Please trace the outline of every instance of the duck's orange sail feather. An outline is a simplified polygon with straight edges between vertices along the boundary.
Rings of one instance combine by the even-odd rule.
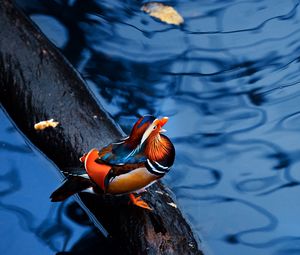
[[[99,152],[97,149],[93,149],[86,155],[85,160],[85,168],[89,176],[96,184],[100,186],[103,191],[105,191],[105,178],[108,174],[112,167],[109,165],[98,163],[96,161],[99,157]]]

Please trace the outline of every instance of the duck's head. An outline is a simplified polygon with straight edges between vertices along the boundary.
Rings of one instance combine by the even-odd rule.
[[[137,121],[132,129],[129,139],[130,142],[131,140],[131,143],[135,143],[135,146],[139,145],[143,145],[145,141],[149,139],[160,138],[160,133],[167,131],[163,129],[163,126],[167,123],[168,119],[168,117],[164,117],[160,119],[156,119],[154,116],[150,115],[146,115],[142,117]]]
[[[157,139],[155,138],[159,139],[161,133],[166,132],[166,130],[162,128],[167,122],[168,121],[168,117],[164,117],[160,119],[154,119],[153,121],[148,127],[145,131],[142,137],[141,142],[140,144],[142,145],[146,140]]]

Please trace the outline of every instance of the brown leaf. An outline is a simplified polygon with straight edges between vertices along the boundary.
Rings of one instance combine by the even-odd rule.
[[[42,130],[49,127],[55,128],[59,123],[60,122],[56,122],[52,119],[48,120],[39,122],[34,125],[35,130]]]
[[[161,3],[157,2],[151,2],[144,4],[141,9],[145,12],[149,14],[149,15],[158,19],[168,24],[179,25],[183,23],[185,21],[182,17],[173,7],[165,5]]]

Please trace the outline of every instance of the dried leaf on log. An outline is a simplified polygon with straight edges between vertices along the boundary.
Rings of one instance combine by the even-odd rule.
[[[50,127],[55,128],[59,123],[60,122],[55,122],[54,119],[49,119],[51,120],[41,121],[39,122],[34,125],[34,129],[37,130],[44,130],[46,128]]]
[[[147,13],[151,16],[156,18],[168,24],[179,25],[183,23],[184,21],[184,19],[182,17],[173,7],[165,5],[161,3],[155,2],[151,2],[144,4],[142,7],[142,11],[146,12]]]

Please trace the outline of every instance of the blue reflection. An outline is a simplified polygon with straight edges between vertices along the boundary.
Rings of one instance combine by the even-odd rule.
[[[216,1],[171,1],[172,5],[183,15],[185,22],[180,28],[156,21],[140,10],[142,2],[136,1],[79,0],[69,1],[27,1],[17,0],[19,4],[81,73],[90,87],[105,107],[122,126],[128,132],[136,117],[146,113],[171,117],[167,127],[169,135],[175,143],[177,154],[174,170],[167,176],[166,181],[175,193],[181,206],[190,219],[203,242],[204,248],[214,254],[249,255],[257,254],[292,255],[300,252],[300,232],[298,227],[300,208],[298,201],[300,175],[298,170],[300,154],[299,114],[300,110],[299,100],[300,94],[299,84],[300,22],[299,1],[294,0]],[[5,158],[13,153],[15,157],[4,172],[3,189],[10,188],[10,171],[19,173],[24,164],[16,166],[16,162],[36,162],[52,169],[48,162],[33,153],[29,153],[22,141],[14,142],[0,138],[5,146],[0,147],[0,157],[4,152]],[[61,234],[69,240],[74,231],[56,228],[53,220],[54,227],[41,233],[50,233],[55,237]],[[49,186],[54,189],[58,181],[54,177]],[[4,137],[12,134],[3,128],[0,133]],[[21,176],[18,181],[22,184],[29,177]],[[37,217],[30,209],[33,216],[26,214],[22,218]],[[57,249],[57,244],[51,244],[52,249]],[[51,170],[41,172],[51,175]],[[31,187],[39,188],[40,184]],[[58,243],[63,247],[68,245]]]
[[[20,135],[0,107],[0,160],[1,164],[0,171],[0,219],[1,225],[0,232],[2,239],[0,243],[0,254],[52,254],[57,252],[68,251],[72,249],[82,238],[91,233],[92,226],[87,220],[85,214],[77,204],[72,199],[60,204],[50,203],[49,196],[54,188],[60,185],[60,180],[57,169],[51,163],[32,147],[24,137]],[[74,215],[84,215],[80,217],[74,217]]]

